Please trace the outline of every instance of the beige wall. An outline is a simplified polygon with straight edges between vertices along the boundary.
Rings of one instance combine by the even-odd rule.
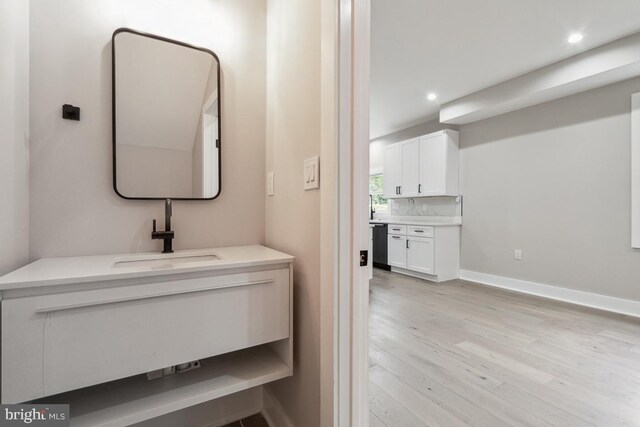
[[[630,221],[630,118],[631,93],[640,92],[640,78],[624,82],[461,127],[461,191],[464,196],[464,212],[462,232],[462,269],[640,301],[640,251],[631,250]],[[514,260],[514,249],[523,249],[523,261]]]
[[[0,147],[2,151],[0,155],[0,234],[1,238],[0,251],[0,276],[28,262],[29,173],[29,53],[29,5],[28,1],[0,0]]]
[[[316,0],[268,0],[267,97],[267,171],[274,170],[275,196],[266,198],[266,242],[269,246],[297,256],[294,267],[294,371],[294,376],[269,386],[276,398],[284,408],[294,425],[308,427],[319,426],[320,420],[320,191],[332,191],[331,187],[314,191],[303,191],[303,159],[320,154],[321,113],[320,92],[321,77],[320,26],[320,2]]]
[[[111,35],[116,28],[124,26],[180,40],[211,49],[220,56],[222,70],[222,194],[214,201],[192,202],[175,202],[174,209],[175,248],[179,249],[264,243],[264,230],[266,51],[266,0],[225,1],[221,0],[138,0],[134,2],[126,0],[31,0],[31,207],[31,258],[159,250],[161,243],[150,239],[151,220],[163,216],[162,202],[130,201],[119,198],[112,189],[111,152]],[[82,122],[61,120],[60,108],[66,102],[82,107]]]

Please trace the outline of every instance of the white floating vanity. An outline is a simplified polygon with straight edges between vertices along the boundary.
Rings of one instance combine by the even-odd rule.
[[[176,252],[172,254],[109,255],[42,259],[0,278],[2,333],[2,375],[1,400],[3,404],[38,400],[48,403],[70,403],[73,426],[125,426],[292,375],[292,268],[294,257],[262,246],[247,246]],[[152,380],[145,373],[196,360],[201,360],[201,368]]]

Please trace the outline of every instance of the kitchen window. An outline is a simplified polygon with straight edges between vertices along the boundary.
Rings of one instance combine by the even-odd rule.
[[[373,196],[373,208],[378,212],[387,212],[389,208],[388,201],[383,195],[383,174],[374,174],[370,175],[369,186],[369,194]]]

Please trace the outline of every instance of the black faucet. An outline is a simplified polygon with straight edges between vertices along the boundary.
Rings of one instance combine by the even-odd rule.
[[[374,206],[373,199],[373,195],[369,195],[370,199],[370,220],[373,220],[374,218],[374,213],[376,212]]]
[[[173,253],[172,245],[172,241],[175,235],[174,231],[171,230],[171,222],[172,210],[171,199],[165,199],[165,231],[156,231],[156,219],[153,220],[153,230],[151,235],[152,239],[163,239],[164,245],[163,253]]]

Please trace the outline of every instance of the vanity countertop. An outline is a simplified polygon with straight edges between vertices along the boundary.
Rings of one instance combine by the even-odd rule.
[[[176,251],[170,254],[163,254],[155,252],[145,252],[141,253],[49,258],[43,258],[5,275],[0,278],[0,291],[19,289],[112,280],[116,280],[227,269],[290,263],[294,260],[293,256],[259,245]]]
[[[460,226],[462,225],[461,221],[457,220],[447,221],[412,220],[384,219],[375,219],[373,220],[369,220],[369,224],[393,224],[404,225],[427,226]]]

